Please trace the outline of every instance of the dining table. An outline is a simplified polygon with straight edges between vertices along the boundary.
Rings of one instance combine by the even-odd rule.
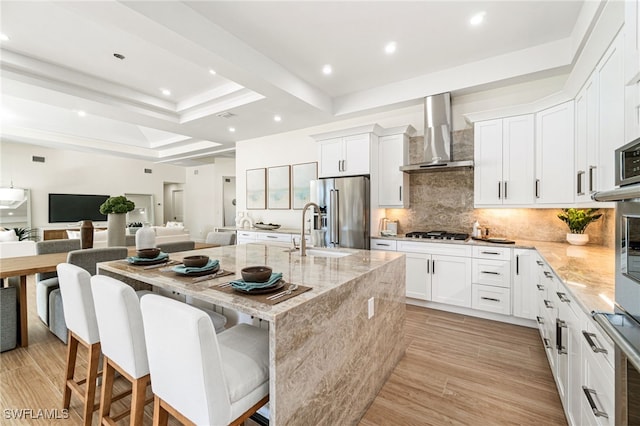
[[[68,253],[63,252],[61,253],[54,253],[15,257],[5,258],[0,258],[0,276],[5,286],[9,286],[8,278],[13,277],[19,277],[18,299],[19,307],[19,320],[20,330],[18,338],[20,347],[28,347],[28,339],[27,276],[39,273],[55,272],[58,264],[66,262]],[[217,247],[217,245],[197,242],[194,249],[201,249]],[[128,247],[128,255],[135,255],[136,251],[134,246]]]

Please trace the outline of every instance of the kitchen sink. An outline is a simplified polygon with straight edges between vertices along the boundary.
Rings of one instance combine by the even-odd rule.
[[[322,257],[344,257],[348,256],[354,253],[349,252],[327,249],[315,249],[311,248],[306,250],[307,256]]]

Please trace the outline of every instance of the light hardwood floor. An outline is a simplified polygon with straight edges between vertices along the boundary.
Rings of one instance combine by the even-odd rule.
[[[385,425],[439,425],[462,424],[483,426],[508,424],[567,425],[549,367],[536,330],[407,305],[406,353],[361,421],[360,426]],[[35,308],[35,285],[31,276],[28,283],[29,299],[29,326],[30,346],[25,349],[17,349],[0,354],[0,425],[80,425],[80,403],[73,397],[68,419],[46,420],[36,417],[42,413],[37,410],[58,410],[57,414],[61,415],[62,387],[66,348],[39,320]],[[27,419],[12,419],[7,410],[27,410]],[[144,425],[151,425],[152,404],[145,408]],[[84,376],[85,354],[81,350],[80,357],[80,378]],[[125,389],[127,385],[124,379],[116,379],[116,391]],[[118,412],[122,407],[122,402],[115,402],[114,409]],[[98,424],[98,415],[94,412],[93,425]],[[128,417],[119,423],[128,424]]]

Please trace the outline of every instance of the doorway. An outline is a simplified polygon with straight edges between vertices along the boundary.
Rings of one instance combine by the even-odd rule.
[[[235,226],[236,206],[236,177],[223,177],[223,226]]]

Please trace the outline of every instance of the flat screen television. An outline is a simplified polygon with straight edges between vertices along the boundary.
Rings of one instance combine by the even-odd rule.
[[[107,216],[100,213],[99,208],[109,197],[109,195],[62,194],[49,193],[49,223],[74,222],[83,220],[102,221],[107,221]]]

